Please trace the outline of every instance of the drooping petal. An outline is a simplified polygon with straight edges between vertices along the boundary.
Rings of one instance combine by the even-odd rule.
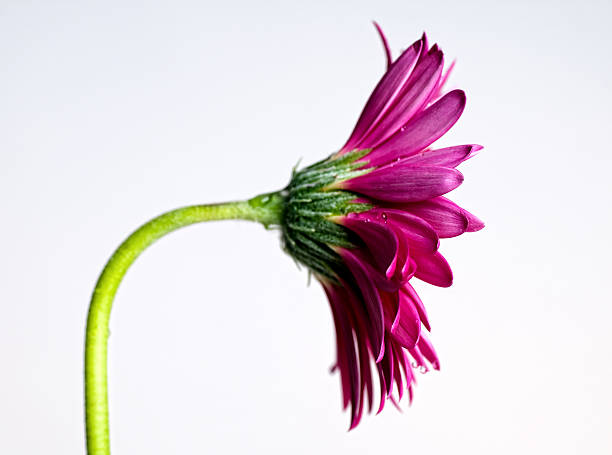
[[[356,233],[363,241],[367,246],[376,265],[388,278],[394,275],[397,264],[398,252],[399,245],[397,236],[394,230],[389,227],[382,221],[368,216],[367,213],[352,213],[344,217],[338,219],[339,223]]]
[[[430,323],[429,323],[427,314],[423,303],[417,293],[414,289],[409,283],[405,283],[401,291],[405,298],[409,298],[416,309],[418,313],[419,318],[421,322],[428,331],[431,331]]]
[[[383,370],[382,362],[376,364],[377,371],[379,376],[380,388],[380,402],[379,407],[376,413],[377,415],[383,410],[386,401],[388,386],[386,382],[385,377]]]
[[[416,272],[416,264],[413,259],[411,259],[409,254],[410,250],[408,242],[406,237],[400,234],[398,237],[399,241],[398,258],[399,267],[396,267],[396,272],[392,279],[393,282],[402,284],[407,282]]]
[[[425,359],[419,349],[418,345],[416,346],[408,349],[408,351],[413,359],[414,359],[414,364],[416,367],[420,367],[424,371],[428,371],[428,370]]]
[[[444,134],[454,125],[461,115],[465,106],[466,99],[464,91],[459,90],[453,90],[414,117],[382,145],[378,146],[364,158],[368,160],[371,165],[378,165],[390,162],[399,157],[408,157],[429,146]]]
[[[460,145],[434,150],[427,150],[420,152],[405,159],[406,162],[414,165],[425,166],[437,166],[450,168],[454,168],[472,156],[476,152],[482,149],[482,146],[478,145]]]
[[[354,259],[360,263],[362,269],[366,271],[367,275],[371,280],[375,287],[385,292],[397,292],[400,288],[403,282],[396,279],[398,270],[393,276],[388,277],[379,269],[375,266],[375,262],[371,253],[361,248],[356,248],[351,250],[354,256]],[[414,268],[414,272],[416,272],[416,262]]]
[[[336,184],[336,187],[360,193],[375,199],[392,202],[416,202],[430,199],[448,193],[460,185],[463,181],[463,175],[455,169],[441,167],[421,166],[411,166],[401,160],[382,167],[363,175]]]
[[[393,379],[394,373],[393,369],[394,363],[393,354],[393,350],[391,347],[390,340],[387,338],[385,341],[385,355],[380,363],[387,388],[385,396],[387,397],[391,394],[393,386],[394,378]]]
[[[368,406],[368,412],[371,412],[373,403],[373,389],[371,367],[370,357],[368,349],[368,345],[364,339],[364,328],[361,323],[356,332],[357,343],[359,352],[361,382],[360,401],[361,406],[359,414],[361,415],[362,408],[365,401],[365,396],[367,392]]]
[[[412,256],[417,264],[417,270],[415,274],[416,277],[430,284],[441,287],[448,287],[452,285],[453,277],[450,267],[445,259],[438,251],[433,254],[424,254],[418,250],[414,250]]]
[[[422,44],[420,39],[403,52],[391,66],[379,82],[369,98],[352,133],[347,142],[341,150],[341,153],[353,150],[366,134],[390,108],[395,101],[411,74],[416,64],[421,51]]]
[[[359,357],[360,383],[360,396],[358,412],[352,420],[350,429],[354,428],[359,422],[361,418],[365,401],[365,396],[367,393],[368,407],[368,412],[372,412],[373,400],[373,382],[371,368],[371,347],[373,344],[373,331],[369,322],[369,318],[365,308],[364,302],[352,291],[350,286],[344,280],[340,279],[341,286],[337,287],[347,303],[345,307],[348,311],[354,328],[354,334]]]
[[[405,297],[400,293],[383,296],[383,300],[387,307],[386,312],[396,311],[389,328],[387,328],[396,341],[405,348],[412,347],[418,342],[420,336],[421,324],[418,313],[415,307],[410,304],[410,300]]]
[[[371,336],[372,348],[375,353],[377,363],[384,356],[384,320],[382,304],[379,293],[367,271],[357,257],[348,249],[341,249],[340,253],[351,272],[362,295],[363,300],[368,316],[369,325],[371,329]]]
[[[353,330],[344,307],[345,302],[339,289],[332,285],[323,285],[324,289],[328,297],[336,329],[337,355],[337,364],[340,371],[341,381],[343,392],[343,401],[345,409],[350,402],[352,408],[352,419],[355,417],[359,398],[358,369],[353,337]]]
[[[422,354],[432,366],[435,370],[439,370],[440,366],[439,359],[435,351],[431,342],[427,336],[423,335],[418,342],[418,346],[419,350]]]
[[[402,370],[406,379],[406,387],[410,389],[411,385],[414,381],[414,377],[413,372],[406,354],[406,351],[403,349],[398,349],[399,353],[398,358],[401,370]],[[412,402],[412,394],[410,394],[410,402]]]

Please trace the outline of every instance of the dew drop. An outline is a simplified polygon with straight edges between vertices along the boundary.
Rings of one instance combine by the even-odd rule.
[[[426,366],[422,365],[419,369],[419,372],[422,374],[424,374],[428,372],[428,368]]]
[[[419,364],[414,361],[411,364],[413,368],[418,368],[419,366]]]
[[[387,215],[384,211],[381,215],[381,217],[384,221],[386,224],[388,217]]]

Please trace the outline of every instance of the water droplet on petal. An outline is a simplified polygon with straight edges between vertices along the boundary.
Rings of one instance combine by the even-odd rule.
[[[381,217],[385,222],[385,224],[388,218],[387,214],[383,212],[381,215]]]
[[[422,374],[424,374],[428,372],[428,368],[426,366],[422,365],[419,369],[419,372]]]
[[[419,366],[419,364],[414,361],[411,364],[413,368],[418,368]]]

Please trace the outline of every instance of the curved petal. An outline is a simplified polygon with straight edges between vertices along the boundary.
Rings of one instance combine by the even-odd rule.
[[[400,364],[402,355],[402,347],[397,344],[392,342],[391,347],[394,353],[394,371],[396,372],[395,376],[395,380],[397,388],[398,394],[398,399],[401,400],[403,396],[403,383]]]
[[[455,66],[457,60],[453,60],[450,65],[441,78],[439,82],[436,90],[432,99],[435,100],[439,98],[442,94],[444,90],[446,84]]]
[[[390,137],[404,125],[425,106],[435,90],[442,73],[443,63],[443,55],[442,51],[432,49],[415,67],[413,71],[394,104],[392,109],[387,110],[375,127],[370,130],[358,144],[361,149],[376,147]]]
[[[414,366],[423,368],[424,371],[428,371],[427,365],[426,364],[425,359],[419,349],[418,344],[417,346],[410,348],[408,348],[408,351],[413,359],[414,359]]]
[[[384,355],[384,319],[381,299],[379,293],[367,271],[359,260],[349,249],[340,249],[340,253],[353,276],[357,285],[360,289],[370,325],[372,334],[372,348],[375,352],[376,362],[380,361]]]
[[[464,209],[461,209],[463,214],[467,219],[468,221],[467,232],[475,232],[480,230],[484,228],[485,225],[483,221],[482,221],[474,215]]]
[[[403,293],[398,293],[394,295],[393,300],[396,310],[395,316],[391,325],[388,329],[396,341],[406,348],[412,347],[416,345],[419,339],[421,330],[421,324],[417,310],[411,303],[409,299],[405,297]]]
[[[383,367],[381,363],[377,363],[376,366],[378,372],[380,385],[380,402],[379,407],[376,414],[379,414],[384,408],[385,402],[386,402],[388,386],[387,386],[384,373],[383,372]]]
[[[425,220],[437,233],[440,238],[447,238],[457,236],[467,231],[469,226],[469,220],[465,210],[446,198],[442,197],[437,197],[428,200],[414,203],[403,204],[397,207],[407,211]]]
[[[343,402],[345,409],[350,402],[352,410],[352,420],[354,420],[358,409],[359,393],[359,384],[358,367],[353,336],[353,329],[344,306],[346,302],[341,293],[340,288],[328,285],[323,285],[325,291],[328,297],[333,317],[336,330],[337,354],[337,364],[340,371],[341,381],[343,393]]]
[[[454,125],[461,115],[465,106],[466,99],[464,91],[459,90],[453,90],[414,117],[387,141],[373,150],[366,158],[372,166],[387,163],[399,157],[407,157],[429,146],[444,134]]]
[[[396,273],[392,278],[392,282],[401,284],[406,283],[409,279],[413,277],[416,272],[416,263],[410,257],[410,250],[406,236],[405,237],[400,231],[398,234],[399,243],[398,256],[398,267],[396,267]]]
[[[454,168],[474,155],[478,151],[482,149],[482,146],[473,144],[474,145],[462,145],[433,150],[426,150],[406,158],[405,161],[414,165],[423,166],[437,166],[450,168]]]
[[[405,283],[404,287],[401,289],[401,293],[407,298],[409,298],[416,309],[418,313],[419,318],[421,322],[429,332],[431,330],[430,324],[428,318],[425,307],[417,293],[414,289],[409,283]]]
[[[366,134],[379,120],[395,101],[406,82],[412,73],[421,52],[422,42],[419,40],[412,45],[401,54],[381,79],[370,96],[351,135],[346,144],[342,147],[341,153],[353,150]]]
[[[362,249],[352,249],[355,260],[359,261],[361,265],[374,284],[377,289],[386,292],[397,292],[404,283],[396,278],[396,276],[400,270],[396,270],[396,274],[390,277],[388,277],[375,266],[372,256],[369,252]],[[416,271],[416,265],[415,263],[413,275]]]
[[[446,194],[460,185],[463,181],[463,175],[455,169],[441,167],[421,166],[412,166],[401,160],[382,167],[363,175],[338,183],[337,187],[363,194],[372,198],[392,202],[415,202],[422,201]]]
[[[385,355],[380,364],[384,376],[386,388],[385,398],[388,398],[392,391],[394,378],[394,355],[393,350],[391,347],[390,339],[389,341],[388,337],[385,341]]]
[[[402,237],[406,239],[410,247],[428,251],[433,253],[439,248],[439,238],[435,230],[424,220],[415,215],[401,210],[390,208],[376,208],[365,212],[379,219],[383,219],[392,227],[401,231],[398,237]]]
[[[416,250],[411,254],[417,265],[417,269],[415,276],[423,281],[439,287],[449,287],[452,285],[453,277],[450,267],[442,255],[438,252],[431,254],[424,254]]]
[[[435,370],[439,370],[440,366],[439,359],[435,351],[431,342],[428,337],[424,335],[420,339],[418,343],[418,347],[420,352],[427,360],[432,366]]]
[[[367,216],[367,213],[352,213],[344,217],[339,217],[339,223],[356,233],[363,241],[369,250],[376,266],[388,277],[393,276],[397,265],[398,251],[399,247],[396,233],[383,222]]]
[[[385,35],[380,26],[376,21],[372,21],[377,31],[382,42],[385,53],[387,64],[387,68],[391,67],[392,61],[392,54]]]

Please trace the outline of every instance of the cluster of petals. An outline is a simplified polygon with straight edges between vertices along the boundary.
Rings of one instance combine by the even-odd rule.
[[[439,369],[439,360],[426,332],[431,329],[423,303],[409,281],[415,278],[436,286],[449,287],[453,279],[450,267],[439,251],[439,240],[478,230],[484,226],[480,220],[443,196],[461,184],[464,176],[455,168],[482,147],[470,144],[435,149],[430,146],[451,128],[462,114],[466,99],[463,90],[453,90],[445,94],[443,88],[453,65],[444,73],[444,55],[437,45],[429,46],[425,35],[409,47],[393,62],[385,37],[379,29],[388,57],[388,68],[370,97],[348,141],[338,153],[342,154],[357,150],[369,150],[361,159],[368,171],[356,177],[334,183],[332,187],[359,194],[362,202],[370,203],[373,209],[332,219],[356,234],[362,241],[356,248],[334,247],[351,274],[336,281],[321,280],[332,310],[336,332],[337,358],[335,367],[340,374],[344,408],[351,407],[351,429],[358,424],[366,407],[370,413],[373,408],[376,376],[380,385],[378,411],[382,410],[388,397],[396,404],[407,390],[411,402],[416,370]]]

